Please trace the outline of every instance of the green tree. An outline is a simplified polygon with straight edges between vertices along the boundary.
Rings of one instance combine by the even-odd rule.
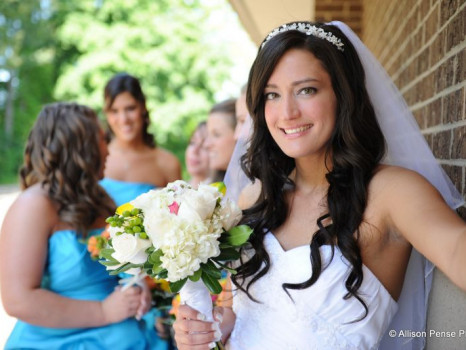
[[[113,74],[124,71],[139,77],[143,86],[154,127],[151,131],[155,134],[158,143],[176,153],[181,160],[183,159],[187,136],[200,119],[205,119],[207,112],[223,82],[229,79],[228,72],[232,62],[224,43],[211,41],[208,20],[212,10],[206,3],[199,0],[123,0],[101,1],[88,0],[79,2],[80,6],[68,14],[57,34],[62,48],[79,52],[75,59],[67,62],[57,82],[54,95],[59,99],[78,100],[91,106],[100,111],[103,103],[103,89],[106,82]]]
[[[227,33],[220,39],[218,35],[218,22],[229,9],[227,0],[82,0],[78,1],[58,0],[1,0],[0,8],[0,183],[16,182],[18,168],[22,160],[22,152],[27,135],[42,105],[59,100],[71,100],[90,105],[101,113],[104,84],[115,73],[125,71],[140,78],[142,83],[153,122],[153,131],[159,144],[173,151],[182,161],[188,136],[199,120],[205,119],[208,110],[222,89],[223,84],[236,78],[228,76],[234,60],[243,59],[250,54],[250,49],[242,45],[239,52]],[[238,24],[229,20],[220,23],[221,30],[238,29]],[[238,54],[231,55],[236,48]]]
[[[40,1],[25,1],[3,0],[0,5],[0,125],[0,182],[16,182],[16,174],[22,158],[23,145],[29,130],[42,104],[50,101],[53,91],[54,79],[53,42],[52,29],[53,23],[50,19],[48,8],[41,6]]]

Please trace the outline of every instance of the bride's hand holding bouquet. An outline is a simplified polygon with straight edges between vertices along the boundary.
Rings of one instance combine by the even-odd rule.
[[[235,203],[224,198],[225,188],[222,182],[211,185],[200,184],[197,190],[184,181],[175,181],[164,188],[152,190],[139,196],[128,204],[119,207],[116,214],[108,219],[110,236],[107,248],[101,250],[100,255],[103,259],[102,263],[115,275],[123,272],[135,276],[127,283],[134,283],[147,275],[154,278],[168,280],[172,292],[180,292],[181,303],[189,305],[200,312],[206,320],[213,321],[211,293],[218,294],[223,290],[219,282],[222,277],[222,269],[235,273],[226,263],[239,259],[239,248],[246,243],[252,231],[247,225],[237,226],[241,218],[241,211]]]

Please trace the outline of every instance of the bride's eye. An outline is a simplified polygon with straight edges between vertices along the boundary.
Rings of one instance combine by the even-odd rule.
[[[304,88],[298,91],[298,95],[308,95],[315,94],[317,91],[317,89],[312,87],[307,87],[305,88]]]
[[[274,92],[270,92],[265,94],[265,99],[268,100],[272,100],[277,98],[278,96],[278,94]]]

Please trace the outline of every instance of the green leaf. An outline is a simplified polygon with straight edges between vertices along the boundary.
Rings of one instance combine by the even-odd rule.
[[[121,264],[117,261],[107,261],[103,260],[98,262],[105,266],[115,266]]]
[[[116,259],[114,259],[111,255],[116,251],[112,248],[105,248],[101,250],[99,254],[99,257],[104,258],[110,261],[116,261]]]
[[[211,293],[216,294],[220,294],[222,291],[222,287],[216,278],[214,278],[210,275],[207,273],[203,273],[206,271],[203,271],[201,278],[204,283]]]
[[[124,264],[118,268],[109,273],[111,274],[109,275],[115,275],[126,271],[132,268],[140,268],[144,265],[142,264],[136,264],[126,263]]]
[[[234,248],[228,248],[221,250],[220,256],[215,257],[214,261],[232,261],[236,260],[240,258],[240,253]]]
[[[198,281],[201,277],[202,273],[202,269],[198,269],[192,276],[189,276],[189,279],[194,282]]]
[[[233,246],[225,241],[225,242],[219,244],[219,247],[221,250],[224,249],[235,247]],[[221,235],[227,237],[228,235],[228,234],[225,230],[225,234]],[[225,240],[227,240],[226,237]]]
[[[156,274],[158,278],[163,279],[167,279],[168,275],[168,271],[165,269],[163,269],[160,273]]]
[[[169,284],[171,292],[176,293],[178,293],[184,285],[186,283],[187,279],[188,278],[184,278],[184,279],[174,282],[170,282]]]
[[[154,264],[152,267],[152,269],[153,273],[157,275],[158,274],[164,270],[164,269],[161,264],[157,265],[158,264]]]
[[[238,272],[235,269],[231,268],[226,265],[221,263],[221,262],[216,261],[216,263],[224,269],[228,271],[232,274],[234,275]]]
[[[148,261],[153,264],[155,264],[160,265],[161,263],[160,257],[163,255],[163,252],[159,249],[150,254]]]
[[[229,243],[234,246],[240,246],[246,243],[253,231],[248,225],[240,225],[232,228],[228,231],[228,243]]]
[[[206,264],[201,264],[200,266],[203,272],[204,272],[216,279],[220,279],[221,277],[221,272],[215,265],[211,260],[208,260]]]

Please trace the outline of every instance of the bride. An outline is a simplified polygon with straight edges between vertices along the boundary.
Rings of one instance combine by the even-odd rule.
[[[424,329],[425,321],[425,300],[429,291],[422,288],[430,266],[417,251],[435,264],[459,287],[466,290],[466,223],[449,207],[458,207],[464,202],[431,154],[398,92],[377,62],[350,29],[340,21],[327,24],[302,22],[286,24],[272,31],[263,42],[251,70],[248,84],[247,101],[253,124],[249,148],[242,161],[246,176],[257,181],[244,190],[239,202],[244,211],[243,221],[254,229],[249,248],[244,250],[236,274],[231,277],[230,297],[216,315],[221,331],[188,305],[181,306],[174,326],[177,345],[180,350],[213,348],[220,335],[229,350],[279,349],[376,349],[391,343],[384,337],[389,329],[405,326],[404,319],[414,319],[410,330]]]

